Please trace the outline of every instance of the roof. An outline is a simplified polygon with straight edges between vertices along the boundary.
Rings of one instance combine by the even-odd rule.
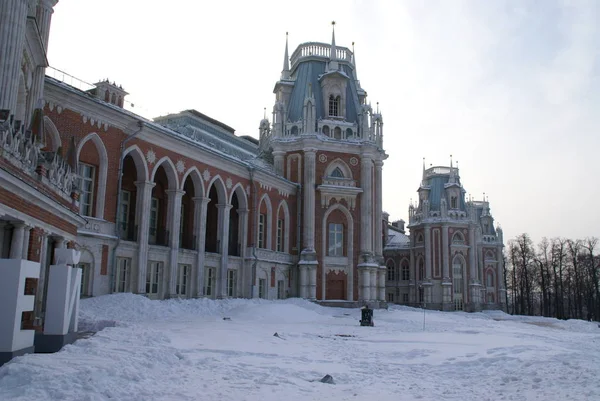
[[[384,248],[388,250],[393,249],[405,249],[410,247],[410,240],[408,235],[404,234],[389,226],[388,227],[388,240],[384,247]]]
[[[325,61],[311,59],[306,61],[300,61],[292,76],[294,86],[289,100],[288,117],[289,121],[294,122],[303,118],[303,112],[304,102],[309,93],[308,88],[309,83],[311,86],[316,108],[316,120],[328,118],[323,102],[323,94],[320,81],[321,77],[326,74],[331,74],[331,72],[326,72],[327,62]],[[344,64],[339,67],[341,67],[339,76],[345,76],[347,80],[345,99],[345,120],[349,122],[358,123],[358,118],[357,111],[359,108],[358,96],[356,82],[353,78],[353,71],[351,66]]]

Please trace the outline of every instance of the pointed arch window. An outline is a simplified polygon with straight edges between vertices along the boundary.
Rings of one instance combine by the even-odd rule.
[[[336,178],[344,178],[344,174],[343,173],[339,167],[337,167],[332,171],[331,176],[331,177]]]
[[[341,99],[340,96],[329,95],[329,116],[337,117],[339,116],[340,104]]]
[[[456,209],[458,208],[457,203],[457,198],[456,196],[452,196],[451,199],[451,209]]]

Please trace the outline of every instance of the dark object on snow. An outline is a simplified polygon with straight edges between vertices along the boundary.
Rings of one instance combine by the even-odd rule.
[[[366,306],[361,309],[361,316],[360,325],[363,326],[374,326],[373,317],[373,309],[371,309]]]
[[[223,317],[223,320],[231,320],[231,318],[229,317]]]
[[[273,336],[280,338],[282,338],[276,331]]]
[[[328,384],[335,384],[332,376],[327,374],[320,380],[320,382]]]

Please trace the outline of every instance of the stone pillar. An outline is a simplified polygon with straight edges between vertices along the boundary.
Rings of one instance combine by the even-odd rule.
[[[309,270],[309,291],[308,298],[311,299],[316,299],[316,295],[317,273],[317,266],[315,265],[310,265]]]
[[[476,251],[477,249],[475,235],[475,230],[472,225],[469,229],[469,272],[470,280],[473,281],[476,276],[476,267],[477,263],[476,256]]]
[[[274,163],[274,167],[276,174],[283,176],[284,174],[284,158],[285,152],[281,151],[273,151]]]
[[[13,223],[13,230],[10,250],[9,259],[23,259],[24,238],[26,225],[20,222],[15,222],[17,223]]]
[[[431,231],[430,227],[426,226],[424,228],[424,238],[425,244],[424,242],[425,262],[425,280],[430,280],[432,276],[432,261],[431,254],[432,250],[431,235]]]
[[[372,163],[371,158],[367,156],[363,156],[361,160],[361,186],[363,191],[361,195],[361,217],[360,221],[361,227],[361,253],[367,255],[372,254],[372,239],[373,235],[372,228],[372,179]]]
[[[443,224],[442,229],[442,256],[443,276],[443,280],[445,281],[449,280],[450,276],[449,271],[449,239],[448,226]]]
[[[15,114],[19,82],[27,19],[28,5],[27,0],[2,0],[0,3],[0,104],[0,110],[5,109],[11,110],[11,113]]]
[[[22,255],[22,259],[27,260],[28,260],[29,242],[31,234],[31,228],[27,225],[25,225],[23,235],[23,244]]]
[[[178,263],[181,217],[181,200],[186,191],[178,190],[167,190],[168,202],[167,225],[169,228],[169,237],[168,242],[170,250],[168,269],[164,269],[169,272],[168,281],[165,276],[163,280],[167,283],[168,287],[165,293],[170,297],[177,297],[176,290]]]
[[[220,267],[218,276],[217,293],[216,291],[217,298],[225,298],[227,295],[227,278],[228,260],[229,232],[230,210],[233,206],[229,204],[217,204],[220,230],[220,251],[221,257],[220,262]]]
[[[379,268],[378,271],[378,300],[381,301],[386,301],[386,272],[387,274],[386,268]]]
[[[238,273],[237,293],[239,297],[240,296],[244,297],[244,288],[251,288],[251,277],[244,275],[245,271],[245,264],[247,249],[248,227],[248,219],[249,209],[238,209],[237,211],[239,218],[239,222],[240,226],[239,230],[240,242],[240,255],[242,263],[241,265],[241,269]],[[248,297],[252,297],[251,291],[249,292]],[[249,280],[245,279],[249,277]]]
[[[304,249],[314,252],[315,220],[315,204],[316,160],[316,149],[308,148],[304,150],[304,214],[303,219],[304,244]]]
[[[144,181],[135,182],[137,190],[136,209],[136,221],[138,226],[137,237],[138,245],[137,268],[137,281],[131,283],[131,288],[132,292],[142,294],[146,292],[146,275],[148,255],[149,245],[149,221],[151,201],[152,194],[152,190],[156,184],[152,182]],[[131,275],[132,279],[135,276]]]
[[[374,241],[375,253],[378,257],[383,255],[383,237],[382,239],[383,232],[382,209],[382,170],[383,162],[380,160],[375,160],[374,164],[375,168],[375,199],[374,203],[375,209],[375,232]]]
[[[378,292],[378,281],[377,277],[378,267],[371,267],[369,272],[370,276],[370,296],[371,296],[370,300],[377,300]]]
[[[299,265],[300,277],[300,297],[303,298],[308,298],[308,266],[306,265]]]
[[[202,197],[193,197],[194,207],[194,229],[196,240],[196,248],[197,252],[196,259],[196,297],[202,297],[204,294],[204,284],[205,262],[205,249],[206,227],[207,206],[210,201],[210,198]]]
[[[370,271],[368,267],[358,268],[361,276],[360,285],[360,289],[361,293],[359,295],[359,300],[363,301],[367,301],[371,299]]]

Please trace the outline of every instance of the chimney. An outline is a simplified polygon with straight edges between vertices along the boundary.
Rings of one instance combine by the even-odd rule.
[[[121,86],[109,81],[107,78],[106,80],[100,81],[94,84],[97,87],[90,91],[95,97],[118,107],[123,108],[125,97],[128,94]]]

